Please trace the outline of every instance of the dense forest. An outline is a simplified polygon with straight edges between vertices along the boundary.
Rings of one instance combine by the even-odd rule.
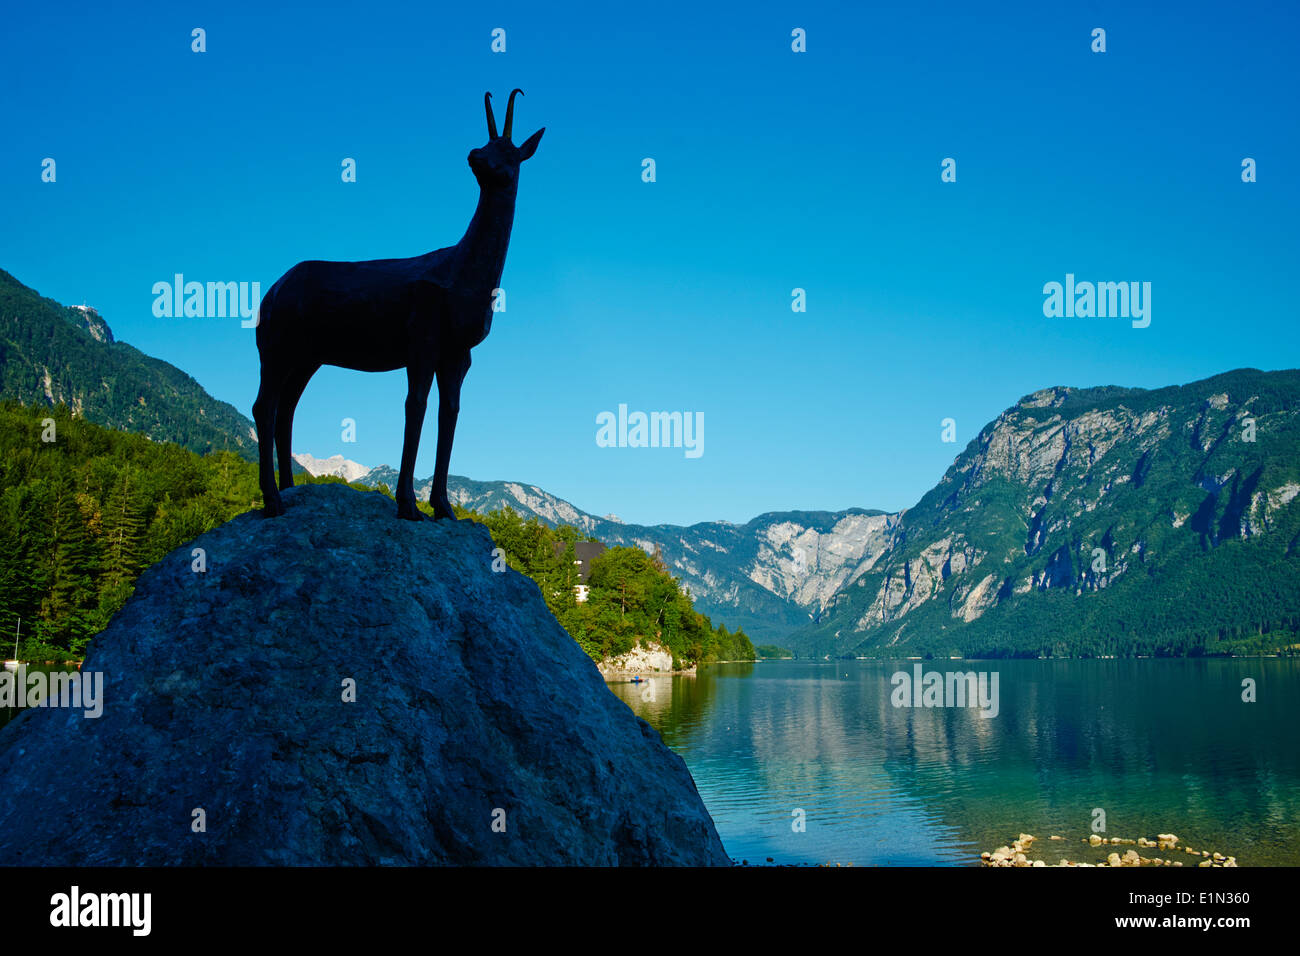
[[[21,659],[67,661],[82,658],[87,645],[126,601],[139,574],[177,547],[261,503],[255,465],[226,450],[201,456],[180,446],[97,426],[71,414],[66,406],[27,408],[14,401],[0,402],[0,646],[9,657],[21,618]],[[732,635],[699,613],[661,563],[638,548],[611,548],[591,563],[589,601],[576,602],[573,545],[580,533],[572,527],[549,528],[534,519],[526,523],[510,510],[481,515],[457,509],[458,515],[486,523],[509,565],[535,580],[556,618],[595,660],[627,651],[641,641],[652,638],[667,646],[681,663],[753,659],[754,649],[742,631]],[[342,479],[296,476],[296,481],[336,482]]]
[[[0,404],[0,629],[0,648],[9,656],[21,616],[22,658],[33,660],[79,659],[92,636],[103,629],[129,596],[138,574],[177,546],[260,503],[255,467],[230,451],[201,456],[171,443],[157,443],[139,435],[102,428],[72,415],[65,406],[31,409],[9,400]]]

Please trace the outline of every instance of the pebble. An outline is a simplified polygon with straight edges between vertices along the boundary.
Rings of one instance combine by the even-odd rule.
[[[1104,837],[1094,833],[1082,841],[1093,847],[1108,845],[1132,845],[1146,848],[1183,849],[1187,854],[1203,858],[1196,864],[1201,867],[1239,867],[1235,857],[1206,850],[1198,851],[1186,846],[1177,847],[1178,837],[1174,834],[1158,834],[1156,841],[1142,836],[1135,840],[1121,837]],[[1032,843],[1037,839],[1032,834],[1020,833],[1010,845],[1000,847],[991,853],[986,851],[979,856],[985,866],[1045,867],[1049,865],[1043,860],[1029,860],[1027,854],[1032,851]],[[1143,857],[1135,850],[1127,850],[1121,855],[1117,852],[1109,852],[1105,862],[1096,864],[1060,858],[1058,867],[1082,867],[1183,866],[1183,862],[1157,857]],[[1054,841],[1065,841],[1066,837],[1053,835],[1049,838]]]

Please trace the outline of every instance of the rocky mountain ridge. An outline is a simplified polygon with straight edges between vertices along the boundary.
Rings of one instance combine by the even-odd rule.
[[[757,643],[778,642],[810,655],[878,654],[904,647],[924,653],[1076,653],[1079,641],[1053,638],[1034,618],[1033,596],[1051,593],[1049,618],[1070,630],[1069,615],[1092,607],[1068,609],[1055,600],[1064,593],[1078,597],[1135,580],[1134,570],[1189,586],[1217,566],[1224,581],[1233,579],[1232,552],[1210,553],[1226,541],[1257,542],[1267,533],[1281,551],[1247,549],[1244,560],[1264,563],[1256,574],[1262,594],[1225,596],[1220,615],[1174,626],[1150,651],[1189,650],[1286,627],[1300,610],[1290,534],[1300,508],[1289,507],[1300,491],[1300,373],[1239,370],[1199,382],[1161,389],[1050,387],[1027,395],[985,427],[917,506],[904,512],[773,512],[743,524],[708,522],[687,527],[630,525],[593,516],[538,487],[514,482],[475,482],[453,476],[448,485],[455,503],[481,512],[507,506],[552,525],[567,523],[607,543],[659,551],[705,613],[731,627],[743,627]],[[1110,607],[1101,616],[1117,635],[1105,641],[1086,635],[1092,653],[1126,651],[1137,632],[1162,633]],[[362,481],[396,481],[391,469],[374,469]],[[1269,608],[1262,616],[1248,612],[1252,602]],[[999,609],[1020,608],[1004,621]]]
[[[657,548],[673,574],[689,588],[699,610],[732,629],[742,628],[756,641],[784,636],[814,619],[834,594],[868,570],[886,548],[898,515],[856,508],[838,512],[771,512],[743,524],[705,522],[690,526],[629,524],[618,519],[593,515],[537,486],[513,481],[478,481],[451,474],[448,480],[449,499],[456,505],[482,513],[510,507],[526,519],[533,517],[552,527],[567,523],[611,546],[636,546],[653,554]],[[361,485],[395,487],[397,472],[389,466],[378,466],[357,480]],[[432,478],[416,482],[417,496],[427,501]]]
[[[899,516],[887,554],[833,597],[822,619],[791,637],[792,645],[821,654],[926,652],[1043,654],[1078,652],[1081,635],[1092,652],[1126,652],[1138,647],[1153,653],[1212,651],[1218,642],[1279,630],[1292,633],[1300,621],[1300,486],[1300,373],[1238,370],[1185,386],[1154,390],[1049,388],[1027,396],[983,429],[918,505]],[[1186,606],[1198,586],[1218,598],[1194,614]]]

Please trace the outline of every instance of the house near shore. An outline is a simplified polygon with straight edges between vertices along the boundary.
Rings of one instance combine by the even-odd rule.
[[[578,569],[578,577],[579,583],[574,587],[575,599],[578,603],[584,603],[588,599],[589,589],[587,582],[590,571],[590,562],[607,550],[605,545],[599,542],[577,542],[574,544],[575,556],[574,564]],[[556,542],[554,547],[556,556],[562,555],[565,550],[566,546],[563,542]]]

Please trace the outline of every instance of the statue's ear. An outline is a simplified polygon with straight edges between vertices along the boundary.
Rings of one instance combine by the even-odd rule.
[[[525,161],[533,155],[545,130],[544,126],[531,136],[519,147],[520,161]]]

